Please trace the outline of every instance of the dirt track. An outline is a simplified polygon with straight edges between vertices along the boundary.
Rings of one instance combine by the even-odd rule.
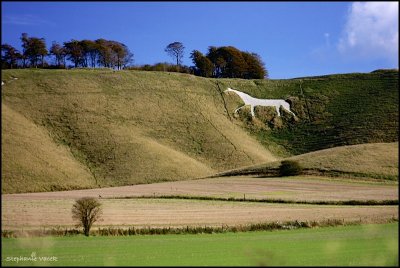
[[[75,199],[85,196],[89,196],[106,198],[113,197],[135,196],[180,195],[205,196],[228,197],[234,197],[241,198],[245,194],[247,198],[267,198],[291,200],[375,200],[398,200],[398,185],[393,184],[389,185],[374,183],[327,179],[318,177],[273,178],[256,178],[243,176],[241,177],[229,177],[206,179],[193,180],[148,184],[107,188],[70,191],[56,192],[34,193],[2,195],[2,201],[13,200]]]

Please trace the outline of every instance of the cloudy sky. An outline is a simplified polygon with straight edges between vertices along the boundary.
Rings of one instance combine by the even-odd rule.
[[[20,37],[24,31],[31,37],[45,38],[48,48],[54,40],[60,43],[74,39],[92,39],[103,38],[121,42],[128,46],[134,56],[134,63],[138,65],[173,61],[163,50],[168,44],[177,41],[182,42],[185,47],[184,65],[192,65],[189,55],[192,50],[198,50],[206,54],[208,46],[234,46],[241,50],[258,53],[261,57],[272,79],[319,75],[336,73],[367,72],[383,68],[398,68],[398,2],[29,2],[14,2],[2,1],[2,44],[7,43],[21,50]]]

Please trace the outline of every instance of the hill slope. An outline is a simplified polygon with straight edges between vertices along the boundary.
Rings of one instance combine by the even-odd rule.
[[[2,136],[2,142],[3,192],[45,191],[49,190],[112,186],[186,179],[209,176],[222,171],[274,161],[280,158],[338,146],[365,143],[398,141],[398,71],[388,70],[364,74],[349,74],[278,80],[211,79],[176,73],[98,70],[2,70],[2,78],[5,84],[2,88]],[[283,117],[278,117],[269,109],[257,107],[255,119],[243,108],[238,117],[232,113],[240,104],[240,99],[235,95],[222,93],[229,86],[259,98],[275,98],[288,99],[297,117],[293,118],[282,112]],[[25,138],[29,132],[35,133],[36,139]],[[14,121],[20,121],[20,127],[12,126]],[[30,181],[21,185],[16,182]]]
[[[57,146],[48,135],[47,130],[42,127],[36,125],[19,113],[9,108],[6,104],[2,104],[2,188],[3,192],[16,192],[20,189],[24,191],[29,190],[33,191],[42,190],[54,190],[84,188],[96,187],[94,179],[87,168],[83,165],[75,160],[67,146]]]
[[[281,155],[286,156],[305,153],[338,146],[367,143],[398,142],[399,128],[398,120],[399,116],[399,109],[398,70],[380,70],[370,73],[363,73],[341,74],[283,80],[261,80],[247,81],[235,79],[221,80],[221,87],[232,87],[258,98],[279,98],[286,99],[291,102],[291,108],[297,116],[296,120],[284,114],[283,120],[272,113],[260,110],[257,117],[252,119],[244,116],[244,121],[248,129],[267,147],[273,142],[281,145]],[[231,111],[241,103],[234,94],[229,94],[226,101],[232,105]]]
[[[321,173],[326,175],[377,178],[381,179],[398,180],[399,142],[392,143],[376,143],[344,146],[312,152],[287,158],[284,160],[293,160],[298,162],[304,170],[304,173],[315,174]],[[218,175],[226,176],[250,174],[255,175],[268,175],[277,176],[281,161],[275,161],[224,172]]]
[[[2,72],[5,84],[2,88],[3,122],[2,135],[8,138],[2,140],[3,150],[3,192],[32,191],[42,191],[53,189],[48,185],[60,185],[59,189],[101,186],[112,186],[203,177],[226,169],[273,160],[277,159],[245,131],[231,122],[224,112],[223,101],[213,81],[186,75],[178,74],[129,71],[114,72],[109,70],[7,70]],[[63,173],[69,173],[75,179],[67,179],[65,174],[48,172],[46,177],[44,170],[59,166],[59,162],[67,153],[70,160],[75,162]],[[27,128],[36,128],[37,132],[32,132],[36,139],[25,138],[22,143],[20,136],[26,136]],[[13,129],[13,117],[18,117],[22,119],[21,127]],[[59,157],[44,151],[48,150],[53,151],[52,147],[64,150]],[[77,167],[85,167],[91,174],[80,175]],[[20,180],[29,180],[31,184],[15,184]],[[40,148],[28,152],[24,148]],[[45,162],[37,160],[41,157],[46,158]],[[68,184],[59,182],[69,180]],[[14,151],[22,151],[18,155]],[[19,77],[15,81],[12,77]]]

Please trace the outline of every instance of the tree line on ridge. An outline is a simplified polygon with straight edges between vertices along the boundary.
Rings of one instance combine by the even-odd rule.
[[[185,48],[181,42],[174,42],[170,44],[165,48],[165,52],[173,58],[175,64],[159,63],[152,65],[147,64],[139,66],[133,66],[133,55],[125,44],[117,41],[103,39],[91,40],[86,39],[82,40],[78,40],[72,39],[61,44],[54,41],[48,50],[44,38],[30,37],[23,32],[20,39],[22,43],[22,53],[9,44],[2,44],[1,49],[2,69],[25,68],[95,68],[128,69],[152,71],[164,71],[188,73],[203,77],[224,78],[263,79],[268,77],[268,73],[263,62],[258,54],[240,50],[232,46],[209,46],[206,54],[204,56],[199,50],[194,50],[189,54],[194,66],[186,66],[182,65],[182,60]],[[49,64],[44,58],[51,57],[53,60],[53,64]],[[74,65],[67,65],[67,60],[73,64]]]

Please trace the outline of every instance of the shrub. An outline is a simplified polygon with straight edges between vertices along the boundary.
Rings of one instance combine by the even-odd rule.
[[[285,160],[283,161],[282,161],[280,166],[279,169],[279,175],[282,176],[291,176],[300,175],[302,172],[302,168],[298,162],[297,161],[289,160]]]

